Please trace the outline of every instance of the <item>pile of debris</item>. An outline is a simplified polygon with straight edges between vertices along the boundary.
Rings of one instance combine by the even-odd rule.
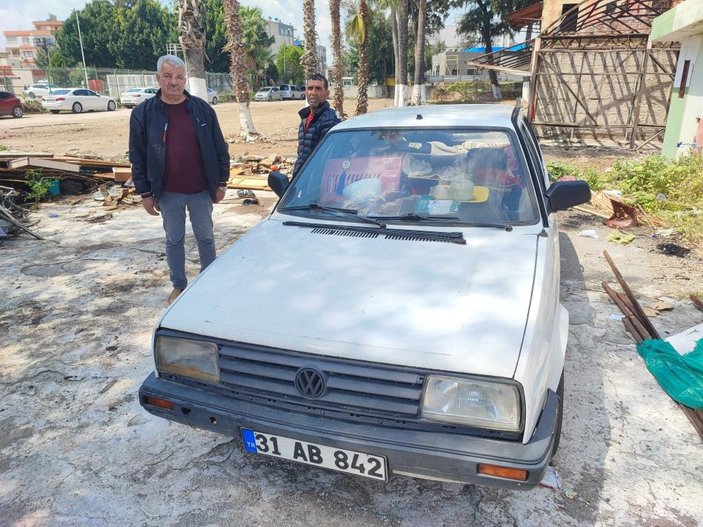
[[[92,193],[94,199],[103,203],[107,210],[113,210],[120,206],[141,203],[140,195],[136,194],[132,181],[130,164],[126,162],[115,162],[91,157],[57,156],[49,153],[0,151],[0,239],[26,232],[38,238],[29,229],[29,211],[23,205],[49,197]],[[254,191],[268,191],[268,173],[275,170],[291,173],[293,162],[273,152],[270,156],[245,155],[231,161],[230,176],[227,187],[237,190],[237,196],[246,205],[261,204]],[[37,192],[37,185],[41,188],[41,192]]]
[[[638,345],[645,341],[652,340],[663,340],[660,334],[649,319],[657,311],[648,313],[645,307],[640,304],[629,286],[624,279],[608,252],[604,250],[604,256],[622,289],[622,293],[613,289],[609,284],[603,281],[602,286],[608,295],[618,307],[623,315],[622,321],[626,329]],[[703,410],[692,408],[678,402],[680,407],[691,422],[702,439],[703,437]],[[703,311],[703,300],[692,294],[689,298],[699,310]],[[703,330],[703,324],[687,332],[700,338],[700,334]],[[665,339],[671,341],[679,335]]]

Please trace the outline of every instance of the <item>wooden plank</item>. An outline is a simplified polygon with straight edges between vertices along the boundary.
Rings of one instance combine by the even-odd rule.
[[[690,295],[690,300],[695,304],[697,308],[703,311],[703,300],[694,295]]]
[[[131,167],[122,167],[114,166],[112,172],[113,170],[113,177],[116,182],[125,182],[129,180],[132,176]]]
[[[228,188],[237,189],[266,190],[271,190],[268,184],[268,176],[263,177],[251,176],[245,176],[243,177],[230,177],[227,186]]]
[[[42,168],[46,168],[60,170],[67,172],[80,173],[80,166],[70,163],[37,157],[25,157],[12,160],[7,163],[9,168],[35,167]]]
[[[648,334],[654,339],[659,339],[661,338],[658,332],[646,316],[643,311],[634,294],[627,284],[607,251],[603,251],[605,258],[612,270],[630,302],[634,315],[642,324],[647,331]]]
[[[2,151],[0,154],[0,159],[8,159],[24,157],[41,157],[54,158],[53,154],[49,153],[41,152],[20,152],[6,151]]]

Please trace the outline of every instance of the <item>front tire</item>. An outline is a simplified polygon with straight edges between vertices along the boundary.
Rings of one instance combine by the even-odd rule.
[[[560,443],[560,438],[562,429],[563,413],[564,385],[564,374],[562,371],[562,374],[559,385],[556,392],[559,398],[558,412],[557,419],[557,423],[555,433],[555,439],[553,445],[551,456],[553,458],[556,454],[558,450]]]
[[[77,102],[75,102],[72,107],[72,112],[75,113],[81,113],[83,110],[83,108],[81,104]]]
[[[110,111],[114,111],[116,108],[116,103],[113,101],[109,101],[107,106],[107,110]]]
[[[212,104],[213,106],[216,105],[218,101],[217,97],[213,97],[211,105]]]
[[[23,110],[21,106],[16,106],[12,108],[12,114],[13,118],[21,118],[23,115]]]

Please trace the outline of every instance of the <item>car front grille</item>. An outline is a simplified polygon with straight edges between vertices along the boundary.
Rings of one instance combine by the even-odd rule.
[[[420,401],[426,373],[371,363],[331,358],[243,345],[227,345],[220,348],[219,362],[222,386],[242,394],[284,405],[289,409],[305,413],[329,415],[334,412],[338,417],[356,420],[418,420]],[[296,378],[302,369],[324,383],[324,390],[313,399],[304,396],[296,385]]]

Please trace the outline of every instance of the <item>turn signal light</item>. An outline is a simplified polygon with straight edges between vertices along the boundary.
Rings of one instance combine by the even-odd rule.
[[[156,397],[146,396],[144,398],[144,403],[149,405],[158,407],[166,409],[172,411],[174,407],[174,403],[165,399],[160,398]]]
[[[485,475],[507,479],[521,481],[527,481],[529,474],[529,472],[525,470],[498,466],[486,464],[478,464],[478,472]]]

